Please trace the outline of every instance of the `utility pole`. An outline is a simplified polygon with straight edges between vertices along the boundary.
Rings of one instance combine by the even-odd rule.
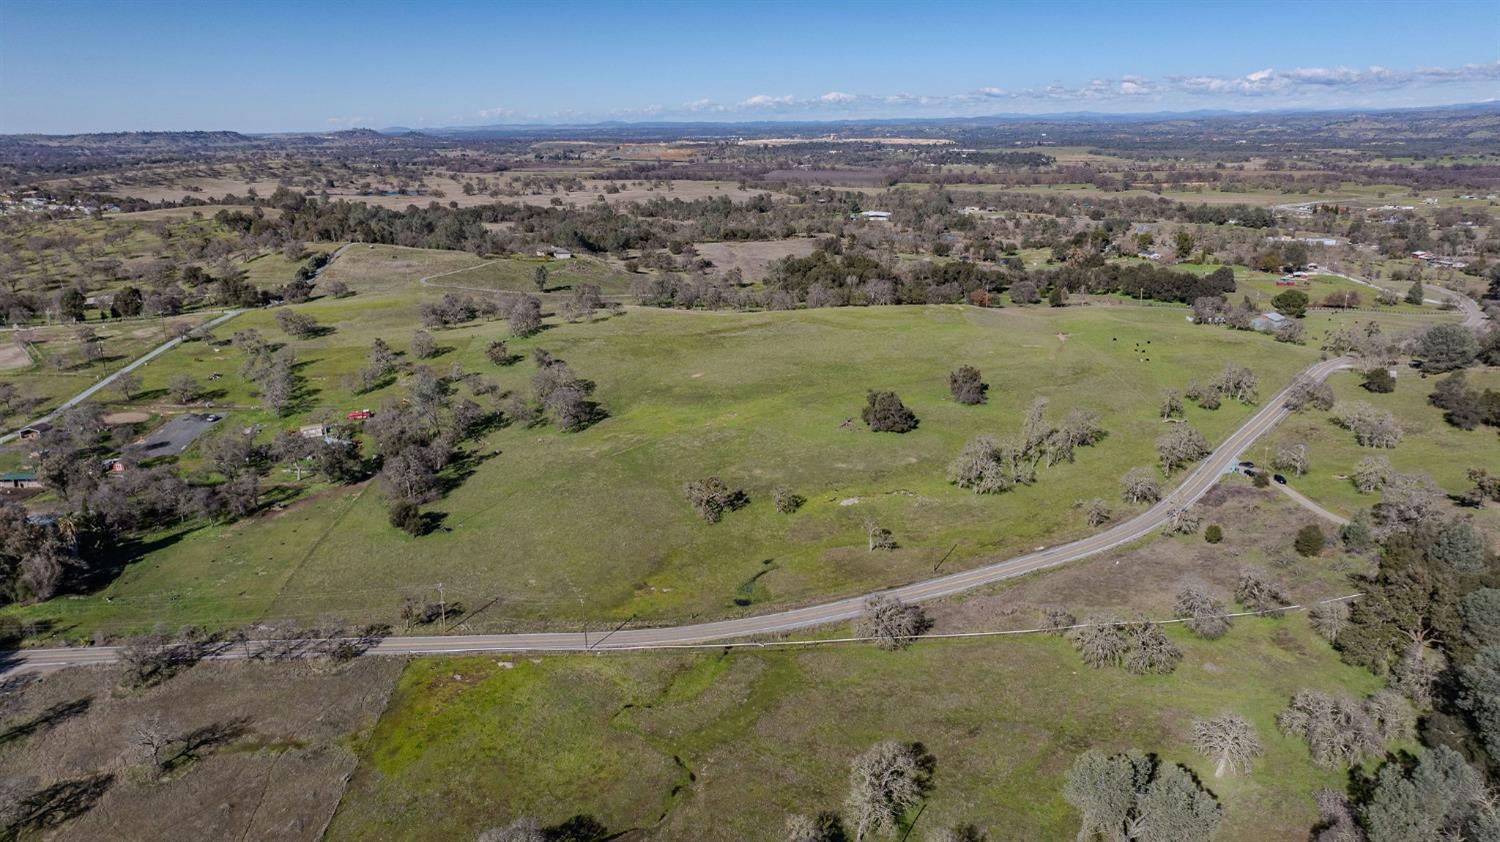
[[[446,604],[444,590],[444,584],[440,582],[437,586],[439,593],[441,628],[441,634],[446,635]]]

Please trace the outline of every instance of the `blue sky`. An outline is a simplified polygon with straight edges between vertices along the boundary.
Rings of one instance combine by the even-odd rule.
[[[936,116],[1016,113],[1428,105],[1500,99],[1500,0],[1258,3],[679,2],[629,3],[331,2],[0,0],[0,132],[207,129],[313,131],[333,128],[678,119],[701,120]]]

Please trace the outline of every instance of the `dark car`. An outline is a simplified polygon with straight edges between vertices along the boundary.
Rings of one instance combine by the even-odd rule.
[[[1247,469],[1252,469],[1256,467],[1254,462],[1250,461],[1239,461],[1239,467]]]
[[[1283,475],[1277,474],[1273,474],[1273,480],[1278,483],[1283,485],[1287,484],[1287,480]]]

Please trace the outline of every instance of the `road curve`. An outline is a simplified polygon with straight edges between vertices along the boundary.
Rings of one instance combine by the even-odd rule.
[[[849,620],[859,616],[867,599],[877,594],[866,594],[826,603],[762,615],[681,626],[569,632],[393,637],[383,639],[368,652],[383,655],[423,655],[486,652],[571,652],[667,648],[772,634]],[[1242,452],[1289,414],[1284,404],[1290,385],[1263,404],[1259,410],[1190,472],[1182,484],[1145,512],[1091,536],[988,565],[877,592],[911,602],[930,600],[1092,556],[1143,538],[1159,528],[1174,511],[1198,501],[1238,461]],[[83,647],[23,650],[0,654],[0,671],[40,671],[78,665],[110,663],[118,659],[118,647]],[[1315,363],[1300,375],[1320,381],[1339,369],[1353,367],[1351,359],[1342,357]]]
[[[1460,325],[1472,329],[1479,329],[1485,322],[1486,316],[1479,304],[1466,295],[1432,284],[1426,284],[1423,289],[1436,292],[1440,297],[1439,299],[1424,298],[1424,302],[1440,304],[1445,301],[1453,303],[1464,314]],[[1390,288],[1378,285],[1368,280],[1340,272],[1330,270],[1326,270],[1320,273],[1344,279],[1376,290],[1389,291]]]
[[[54,410],[22,427],[0,437],[0,444],[6,443],[16,438],[25,427],[54,420],[66,410],[86,400],[115,381],[119,377],[140,367],[175,347],[182,342],[183,338],[174,338],[160,345],[116,371],[103,378],[73,397],[65,401]],[[204,331],[210,330],[241,314],[244,310],[234,309],[226,312],[196,329]]]

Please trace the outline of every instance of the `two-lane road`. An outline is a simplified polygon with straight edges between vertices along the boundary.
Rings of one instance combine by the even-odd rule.
[[[423,655],[482,652],[585,651],[660,649],[754,637],[846,621],[859,616],[870,593],[821,604],[757,616],[671,627],[621,629],[612,633],[602,631],[395,637],[383,639],[369,651],[373,655]],[[1284,406],[1287,389],[1271,398],[1224,442],[1190,472],[1182,484],[1150,509],[1092,536],[984,566],[878,592],[912,602],[931,600],[1092,556],[1140,539],[1161,527],[1171,513],[1200,499],[1233,467],[1245,449],[1283,419],[1289,412]],[[118,659],[117,647],[90,647],[23,650],[1,656],[0,670],[37,671],[77,665],[110,663]],[[1319,380],[1353,364],[1347,357],[1322,361],[1306,369],[1301,376]],[[243,652],[236,648],[219,657],[243,657]]]

